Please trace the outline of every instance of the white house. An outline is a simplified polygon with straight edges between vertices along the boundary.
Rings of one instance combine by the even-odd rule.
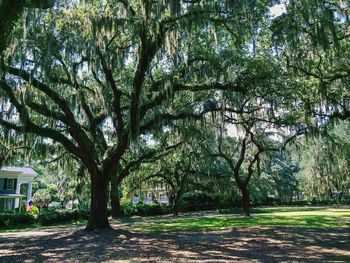
[[[19,207],[19,200],[22,198],[26,198],[27,201],[32,198],[32,182],[37,173],[30,168],[16,167],[2,167],[0,170],[0,211],[12,210]]]
[[[134,193],[134,198],[133,196],[132,203],[135,205],[139,203],[141,199],[140,196],[143,196],[143,203],[146,204],[150,204],[154,202],[152,201],[156,201],[160,204],[169,205],[169,200],[167,194],[168,191],[166,187],[162,184],[159,184],[159,183],[151,187],[147,185],[145,189],[140,189],[138,193]]]

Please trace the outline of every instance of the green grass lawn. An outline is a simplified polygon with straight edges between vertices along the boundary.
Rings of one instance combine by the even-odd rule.
[[[148,232],[171,231],[186,231],[209,230],[217,230],[235,227],[255,227],[274,226],[297,227],[325,229],[334,228],[350,227],[350,208],[336,208],[318,207],[314,208],[302,207],[274,207],[272,208],[262,208],[253,210],[251,218],[243,218],[236,214],[229,214],[200,217],[168,218],[155,218],[149,219],[145,218],[123,221],[128,229]]]
[[[269,207],[265,208],[252,209],[252,216],[249,218],[244,218],[239,216],[238,210],[226,210],[220,211],[222,214],[210,216],[195,216],[191,215],[177,218],[169,216],[137,217],[111,221],[112,225],[117,229],[121,229],[134,230],[146,232],[177,231],[183,231],[214,230],[227,229],[235,227],[253,227],[276,226],[327,229],[350,227],[350,207],[345,208],[325,207]],[[52,225],[54,226],[24,225],[19,225],[14,227],[2,228],[0,232],[27,231],[35,229],[57,228],[78,227],[82,227],[86,225],[86,221],[81,221]]]

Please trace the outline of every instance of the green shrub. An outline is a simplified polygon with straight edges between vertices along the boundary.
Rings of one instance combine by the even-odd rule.
[[[17,225],[29,224],[33,224],[35,223],[35,219],[34,216],[29,213],[21,213],[19,214],[15,214],[12,216],[8,218],[8,225],[12,226]]]
[[[122,207],[123,212],[125,216],[131,216],[135,215],[142,216],[149,216],[162,215],[171,213],[171,208],[168,206],[157,204],[156,203],[152,204],[142,204],[140,203],[136,205],[133,205],[132,202],[128,202],[130,203],[123,204]]]
[[[218,209],[218,213],[221,214],[240,214],[242,211],[242,209],[238,207],[234,207],[232,208]]]
[[[193,191],[195,192],[191,192],[185,193],[181,199],[180,208],[180,210],[185,212],[194,211],[211,210],[213,209],[230,207],[234,204],[232,204],[232,200],[228,200],[224,199],[218,195],[211,194],[205,193],[207,192]]]
[[[305,206],[309,204],[310,203],[306,200],[298,200],[300,201],[295,201],[291,203],[291,205],[300,206]]]
[[[89,214],[87,210],[80,210],[77,209],[73,210],[48,210],[39,214],[37,218],[37,221],[41,224],[46,226],[49,225],[61,223],[67,223],[65,222],[80,220],[87,219]]]
[[[40,189],[34,193],[33,198],[33,203],[40,208],[47,207],[51,201],[52,197],[50,193],[49,189]]]
[[[163,210],[161,206],[156,204],[145,205],[143,204],[139,204],[136,206],[138,215],[143,216],[148,216],[161,215],[163,214]]]
[[[137,212],[136,206],[132,204],[134,203],[131,202],[127,202],[129,203],[122,204],[122,209],[124,217],[125,216],[131,216],[136,214]]]
[[[37,216],[39,213],[39,208],[37,206],[33,205],[32,204],[30,214],[34,215],[32,216]]]
[[[24,213],[1,213],[0,216],[0,227],[13,226],[18,225],[22,225],[31,224],[35,223],[35,219],[34,216],[26,212],[22,212]]]
[[[14,214],[5,213],[1,213],[0,216],[0,227],[5,227],[7,225],[8,219],[9,217],[13,215]]]
[[[40,224],[44,225],[48,225],[53,224],[59,221],[59,213],[51,211],[49,212],[40,213],[37,218],[37,220]]]
[[[4,227],[20,225],[27,225],[36,223],[47,226],[49,225],[63,223],[80,220],[88,219],[89,214],[88,210],[79,210],[50,210],[42,211],[36,215],[30,212],[24,212],[20,214],[8,213],[0,213],[0,227]]]

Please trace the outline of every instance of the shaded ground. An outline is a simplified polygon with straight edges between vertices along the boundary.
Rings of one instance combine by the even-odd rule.
[[[4,233],[0,235],[0,262],[55,262],[59,261],[80,262],[130,261],[153,262],[167,262],[171,261],[190,262],[210,262],[247,261],[268,262],[295,261],[322,262],[327,261],[350,262],[350,228],[326,230],[317,230],[289,227],[251,227],[249,228],[234,228],[223,230],[205,231],[172,232],[150,233],[146,234],[138,231],[115,230],[96,233],[88,233],[80,230],[65,228],[55,228],[26,232]]]
[[[77,226],[66,226],[46,228],[35,228],[18,231],[8,230],[0,232],[0,262],[132,262],[232,262],[236,261],[267,262],[350,262],[350,207],[308,207],[300,208],[288,207],[266,208],[260,209],[250,218],[243,218],[233,214],[219,215],[214,211],[182,214],[178,219],[171,216],[162,216],[143,218],[138,217],[120,220],[113,220],[113,226],[116,230],[97,232],[86,232]]]

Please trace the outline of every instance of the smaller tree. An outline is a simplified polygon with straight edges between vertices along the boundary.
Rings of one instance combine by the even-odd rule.
[[[137,189],[140,189],[142,185],[150,189],[157,185],[165,186],[169,200],[169,203],[172,207],[173,214],[177,217],[180,205],[180,200],[184,193],[189,189],[190,181],[190,177],[194,176],[197,172],[193,167],[195,153],[190,151],[190,146],[184,143],[178,144],[176,144],[176,149],[169,151],[165,154],[161,155],[158,160],[154,160],[151,162],[145,162],[135,171],[134,178],[130,178],[130,183],[133,185],[126,187],[129,193],[133,192]]]
[[[193,167],[195,152],[189,151],[188,147],[184,147],[173,155],[160,161],[160,166],[161,170],[154,175],[159,178],[166,183],[169,187],[169,203],[171,204],[174,217],[178,215],[180,203],[181,198],[188,188],[189,184],[190,178],[198,173]]]
[[[37,190],[33,196],[33,203],[38,207],[41,209],[43,208],[47,208],[49,204],[50,203],[52,198],[50,194],[49,189],[39,189],[38,192]]]
[[[176,125],[167,127],[167,132],[163,131],[163,136],[164,142],[157,147],[147,153],[140,155],[138,169],[130,169],[135,172],[130,178],[125,190],[129,193],[133,193],[142,186],[151,189],[157,188],[161,185],[162,190],[166,191],[174,215],[177,216],[180,208],[180,201],[183,195],[190,190],[195,180],[201,173],[199,166],[199,156],[201,152],[200,144],[204,141],[201,138],[202,132],[198,127],[195,122],[187,122],[185,123],[177,123]],[[149,156],[148,158],[142,158],[142,156]]]
[[[308,199],[328,200],[339,196],[339,194],[349,195],[350,183],[349,169],[350,165],[350,143],[349,145],[350,138],[349,134],[350,128],[350,124],[346,121],[341,121],[335,123],[317,136],[302,141],[301,163],[300,182],[301,180],[302,189]]]
[[[299,172],[300,170],[299,166],[294,163],[292,159],[288,156],[278,152],[271,155],[269,159],[264,168],[265,172],[269,174],[273,182],[273,188],[278,199],[279,203],[291,203],[293,195],[297,193],[299,188],[299,183],[295,174]]]
[[[255,164],[259,174],[260,172],[260,155],[266,150],[258,143],[257,143],[252,132],[248,128],[245,132],[244,137],[238,140],[238,142],[231,138],[227,140],[228,144],[226,142],[226,149],[231,146],[235,144],[239,153],[237,158],[233,157],[228,153],[223,150],[221,139],[223,138],[218,139],[220,140],[218,149],[218,153],[212,154],[210,156],[216,157],[220,157],[225,159],[230,168],[235,181],[242,194],[242,215],[246,216],[250,216],[249,210],[250,204],[250,193],[248,188],[248,184],[254,172],[254,166]],[[244,165],[244,161],[246,168],[243,172]]]
[[[158,136],[157,140],[152,140],[155,145],[148,145],[150,140],[147,136],[144,140],[140,139],[138,144],[136,148],[128,151],[124,154],[122,159],[119,163],[117,171],[117,174],[113,175],[110,180],[111,188],[110,194],[111,206],[112,209],[111,212],[112,217],[120,217],[123,213],[121,208],[120,199],[120,190],[123,180],[142,167],[142,173],[145,174],[143,165],[156,162],[161,158],[171,153],[171,152],[183,143],[180,141],[170,145],[168,141],[170,134],[166,132]]]

